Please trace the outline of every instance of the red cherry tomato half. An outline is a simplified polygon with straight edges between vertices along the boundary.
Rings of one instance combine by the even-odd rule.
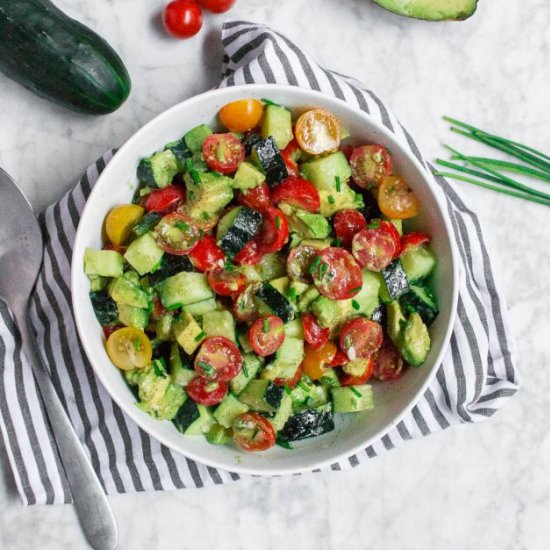
[[[167,309],[163,305],[159,297],[156,295],[154,295],[152,301],[153,310],[151,316],[154,321],[158,321],[160,318],[169,313]]]
[[[202,26],[202,12],[200,7],[196,0],[174,0],[167,5],[163,12],[163,23],[165,28],[172,36],[183,39],[192,37],[199,32]]]
[[[225,337],[221,336],[214,336],[204,340],[195,358],[194,367],[199,375],[209,380],[224,381],[228,381],[235,377],[240,371],[242,367],[242,356],[238,348],[232,341]]]
[[[200,238],[200,233],[199,229],[193,221],[186,215],[174,212],[163,217],[154,228],[153,235],[156,243],[161,249],[170,254],[177,255],[187,255]]]
[[[231,134],[227,133],[225,134],[212,134],[206,138],[203,144],[203,155],[204,159],[211,169],[224,174],[230,174],[236,171],[239,165],[245,159],[245,151],[241,141]]]
[[[243,450],[251,452],[256,451],[264,451],[274,446],[276,437],[274,430],[270,422],[265,418],[259,414],[254,412],[250,412],[239,416],[233,424],[233,435],[235,444]]]
[[[237,0],[199,0],[199,4],[209,11],[217,14],[226,12],[234,6]]]
[[[428,244],[431,240],[430,235],[424,233],[418,232],[413,232],[402,236],[400,244],[400,253],[404,252],[410,248],[414,248],[420,246],[424,244]]]
[[[258,241],[259,251],[265,254],[276,252],[282,248],[286,242],[289,235],[288,223],[283,213],[275,207],[270,207],[262,211],[264,219],[260,232]]]
[[[401,237],[397,229],[393,223],[382,219],[379,223],[379,227],[382,231],[386,231],[392,238],[395,244],[395,251],[392,259],[396,258],[400,255],[401,251]]]
[[[320,210],[320,200],[319,193],[314,185],[307,180],[300,177],[292,176],[286,178],[276,186],[272,193],[272,203],[276,205],[283,203],[311,212],[315,213]]]
[[[353,237],[352,244],[352,251],[353,255],[360,265],[368,270],[377,272],[381,271],[391,263],[396,253],[398,253],[398,246],[394,237],[387,229],[382,229],[378,226],[371,229],[367,228],[362,230]]]
[[[320,293],[329,298],[336,300],[350,299],[360,291],[362,286],[362,278],[361,269],[351,254],[342,248],[330,247],[321,251],[313,261],[311,268],[314,282]]]
[[[304,366],[302,362],[294,374],[291,378],[275,378],[273,382],[277,385],[282,386],[286,386],[290,389],[294,388],[297,385],[301,378],[304,370]]]
[[[343,246],[350,246],[354,235],[366,227],[366,221],[363,215],[359,211],[351,209],[347,209],[337,212],[333,219],[333,224],[336,236],[341,242]]]
[[[373,377],[381,381],[387,381],[399,378],[403,373],[406,367],[404,360],[395,346],[390,340],[386,339],[383,345],[380,349],[375,358],[375,362],[373,372]]]
[[[258,319],[253,323],[249,331],[249,342],[255,353],[261,357],[265,357],[274,353],[278,350],[283,343],[285,339],[284,322],[277,316],[272,315]]]
[[[225,254],[222,249],[217,246],[215,237],[209,235],[205,235],[196,244],[189,254],[191,261],[196,269],[202,272],[206,272],[222,267],[225,260]]]
[[[240,205],[261,211],[267,208],[271,205],[270,191],[268,186],[264,181],[262,184],[246,191],[238,191],[237,196],[237,200]]]
[[[330,332],[329,328],[323,328],[318,324],[316,316],[314,314],[308,313],[302,316],[302,322],[305,340],[313,349],[318,350],[322,348],[328,341]]]
[[[117,329],[122,328],[119,326],[102,326],[102,329],[105,339],[108,339],[112,333],[116,331]]]
[[[213,406],[218,404],[226,397],[228,390],[228,386],[225,382],[208,380],[200,376],[197,376],[190,380],[186,388],[186,392],[193,401],[204,406]]]
[[[250,242],[248,242],[242,250],[235,256],[234,260],[237,265],[256,265],[260,262],[264,255],[259,248],[259,242],[257,238],[253,238]]]
[[[287,168],[288,174],[291,176],[299,176],[299,167],[297,161],[300,157],[302,152],[298,143],[294,138],[281,153],[284,162]]]
[[[245,288],[247,284],[247,280],[244,274],[234,270],[230,271],[222,268],[217,268],[208,272],[207,276],[209,285],[215,293],[224,296],[233,296],[241,293]]]
[[[250,322],[256,320],[259,316],[254,299],[256,292],[262,287],[262,282],[250,283],[246,288],[235,300],[233,310],[235,318],[239,321],[246,322]]]
[[[170,185],[161,189],[155,189],[148,195],[146,197],[144,204],[145,210],[160,213],[165,213],[173,211],[178,207],[179,203],[185,201],[186,195],[184,188],[178,185]]]
[[[338,349],[332,361],[330,366],[333,367],[338,367],[342,366],[346,364],[350,361],[346,354],[341,351],[342,350]]]
[[[312,283],[312,277],[309,270],[314,259],[319,251],[317,248],[307,245],[300,245],[292,249],[287,259],[287,272],[289,277],[296,280],[308,283]]]
[[[357,185],[365,189],[371,189],[378,186],[381,181],[392,172],[392,161],[388,150],[383,147],[376,145],[363,145],[365,146],[356,147],[353,151],[350,158],[350,163],[352,170],[352,178]]]
[[[103,250],[109,250],[118,252],[122,255],[124,255],[126,251],[127,247],[111,243],[108,243],[103,246]]]
[[[380,324],[365,318],[357,318],[345,324],[340,333],[339,343],[341,348],[351,361],[356,358],[368,358],[381,347],[383,340],[383,332]]]
[[[347,144],[345,145],[341,145],[340,149],[341,151],[345,156],[348,161],[349,161],[353,152],[354,148],[352,145]]]
[[[374,366],[375,362],[373,356],[371,356],[368,361],[368,362],[364,371],[361,375],[355,376],[345,373],[341,374],[340,381],[342,386],[352,386],[364,384],[370,379],[373,373]]]

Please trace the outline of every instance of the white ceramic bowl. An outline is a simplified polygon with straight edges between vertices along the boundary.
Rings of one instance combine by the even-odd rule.
[[[81,218],[75,242],[72,266],[72,298],[77,327],[87,355],[99,379],[117,404],[145,431],[170,448],[204,464],[236,472],[264,475],[297,473],[331,464],[364,448],[393,428],[420,398],[435,374],[447,346],[455,317],[458,291],[458,273],[457,260],[451,227],[440,193],[426,176],[417,160],[392,134],[364,113],[339,100],[306,89],[273,85],[251,85],[210,91],[185,101],[164,112],[141,129],[121,148],[105,169],[91,193]],[[432,235],[432,246],[439,260],[435,278],[435,291],[441,311],[431,328],[432,348],[426,361],[421,368],[409,369],[400,380],[390,383],[374,384],[375,409],[370,412],[337,416],[336,429],[331,433],[295,444],[295,449],[290,451],[277,446],[264,453],[244,453],[233,447],[211,445],[202,437],[183,436],[168,422],[159,422],[135,407],[135,398],[120,373],[111,363],[106,353],[101,330],[97,322],[88,297],[89,283],[83,271],[83,255],[86,247],[100,248],[102,244],[102,223],[108,211],[117,204],[129,202],[137,185],[136,170],[139,159],[163,147],[165,143],[179,138],[189,129],[201,123],[216,124],[216,113],[225,103],[244,97],[269,98],[294,110],[302,110],[310,105],[325,108],[340,118],[349,130],[355,143],[379,143],[391,149],[396,173],[403,174],[421,202],[422,211],[414,221],[414,227],[425,230]]]

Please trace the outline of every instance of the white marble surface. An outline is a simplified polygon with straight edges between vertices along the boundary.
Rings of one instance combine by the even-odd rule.
[[[492,420],[480,426],[463,426],[406,445],[351,472],[237,483],[230,486],[165,494],[129,495],[110,498],[121,529],[121,549],[276,549],[282,546],[321,550],[376,548],[382,550],[437,549],[536,550],[547,548],[550,540],[550,386],[548,341],[550,298],[549,210],[468,187],[467,194],[482,216],[511,311],[511,322],[517,336],[524,383],[521,393]],[[550,5],[547,0],[481,0],[477,14],[467,22],[432,24],[398,18],[363,0],[241,0],[229,17],[270,23],[313,53],[326,66],[364,80],[383,97],[412,132],[430,159],[442,153],[441,142],[450,140],[467,150],[469,146],[447,132],[440,116],[446,112],[550,151],[550,112],[548,108],[550,45]],[[59,7],[98,30],[120,51],[134,79],[133,95],[124,107],[113,115],[97,119],[74,115],[38,99],[0,76],[0,163],[23,187],[38,210],[61,195],[88,164],[109,147],[121,144],[139,127],[167,107],[215,84],[219,76],[219,28],[224,16],[209,17],[199,38],[186,42],[172,41],[158,29],[158,11],[164,3],[147,0],[56,0]],[[0,550],[56,550],[85,548],[70,506],[21,508],[0,448]]]

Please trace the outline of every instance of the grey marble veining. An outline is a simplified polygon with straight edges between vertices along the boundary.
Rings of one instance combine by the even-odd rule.
[[[110,498],[121,529],[121,549],[274,549],[291,546],[309,550],[363,549],[398,550],[434,549],[543,550],[550,540],[550,388],[548,339],[550,303],[549,211],[544,207],[465,187],[470,202],[479,211],[494,253],[495,266],[510,306],[510,320],[518,340],[518,354],[523,376],[523,390],[495,417],[481,426],[461,426],[404,446],[354,471],[238,483],[228,486],[172,493],[118,496]],[[433,24],[398,18],[363,0],[241,0],[228,17],[270,23],[316,56],[325,66],[360,78],[385,99],[416,138],[428,159],[443,154],[441,142],[454,143],[467,153],[473,145],[449,133],[440,117],[446,113],[550,151],[550,112],[547,99],[550,86],[550,4],[545,0],[481,0],[476,16],[466,22]],[[131,99],[115,114],[96,119],[74,114],[39,99],[0,76],[0,163],[22,186],[39,210],[67,190],[86,166],[108,148],[121,145],[140,126],[171,105],[215,85],[220,73],[219,29],[224,16],[208,17],[200,37],[182,43],[166,37],[158,27],[158,11],[164,3],[145,0],[56,0],[61,8],[101,32],[121,53],[134,79]],[[0,445],[0,550],[70,550],[84,547],[71,507],[21,508],[11,480],[4,451]]]

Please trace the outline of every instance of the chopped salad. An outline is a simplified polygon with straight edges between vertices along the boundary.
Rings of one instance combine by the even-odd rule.
[[[83,267],[91,282],[90,301],[105,335],[107,353],[136,394],[138,407],[157,419],[171,421],[183,435],[203,435],[213,444],[233,443],[244,451],[263,451],[277,444],[291,449],[293,442],[333,431],[335,415],[367,412],[374,407],[372,383],[386,383],[401,376],[408,367],[420,367],[430,351],[429,326],[439,311],[429,283],[437,262],[427,234],[407,231],[402,221],[415,217],[421,205],[402,175],[395,173],[390,151],[379,144],[357,144],[334,115],[317,107],[296,113],[269,100],[243,99],[227,104],[219,111],[219,126],[199,125],[140,162],[136,172],[140,184],[131,202],[114,207],[104,221],[105,244],[102,250],[86,249]]]

